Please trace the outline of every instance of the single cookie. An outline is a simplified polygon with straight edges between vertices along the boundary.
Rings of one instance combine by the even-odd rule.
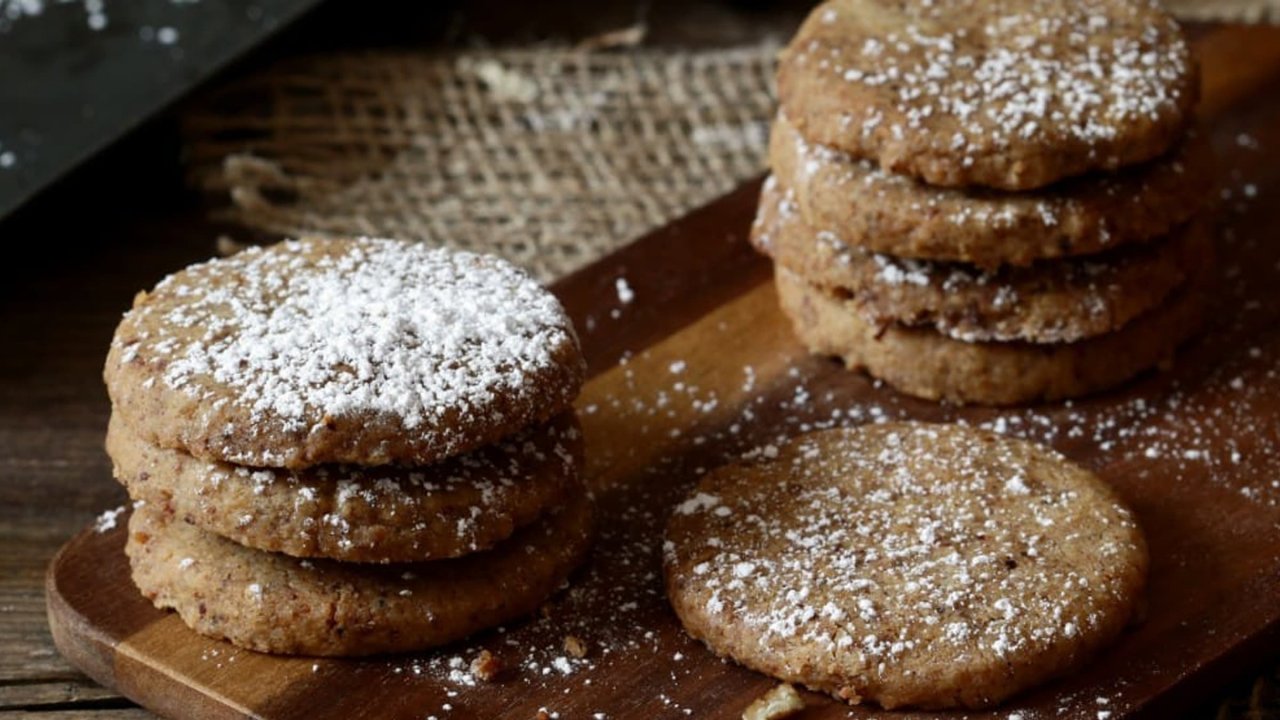
[[[775,276],[781,306],[801,341],[814,353],[839,356],[851,370],[863,370],[908,394],[932,400],[1001,405],[1078,397],[1110,388],[1170,358],[1174,350],[1201,326],[1204,315],[1204,293],[1196,279],[1159,307],[1139,317],[1117,331],[1069,344],[975,343],[951,339],[932,330],[870,323],[852,306],[779,267]]]
[[[575,493],[584,492],[579,478],[583,441],[576,417],[571,411],[541,425],[466,454],[421,468],[324,466],[294,471],[247,467],[197,459],[181,451],[157,447],[137,438],[116,414],[111,418],[106,445],[118,478],[133,498],[173,509],[182,520],[250,547],[302,557],[322,557],[351,562],[413,562],[458,556],[490,548]]]
[[[851,246],[907,258],[967,262],[991,269],[1003,265],[1029,265],[1036,260],[1092,254],[1163,237],[1193,218],[1212,188],[1212,155],[1206,135],[1193,129],[1171,152],[1151,162],[1107,175],[1096,174],[1069,180],[1033,193],[1012,193],[976,188],[965,190],[935,188],[826,147],[806,142],[780,112],[772,128],[769,155],[774,175],[793,193],[805,221]]]
[[[1112,170],[1162,156],[1185,130],[1197,95],[1198,75],[1187,43],[1175,20],[1154,0],[956,0],[829,0],[814,9],[782,55],[778,76],[779,99],[789,118],[807,139],[877,163],[883,169],[919,177],[931,185],[950,187],[981,185],[1010,190],[1028,190],[1092,170]]]
[[[1042,261],[1030,267],[1007,267],[987,272],[966,264],[903,259],[850,247],[825,231],[817,231],[805,224],[790,193],[774,183],[766,182],[750,240],[780,266],[845,301],[878,328],[893,323],[931,328],[949,337],[969,341],[1024,341],[1040,343],[1072,342],[1116,330],[1165,301],[1210,255],[1210,237],[1204,222],[1193,222],[1166,240],[1079,259]]]
[[[669,598],[687,631],[718,653],[756,670],[827,693],[854,704],[868,699],[886,708],[984,708],[1079,665],[1123,630],[1140,602],[1148,561],[1143,535],[1131,514],[1099,479],[1052,450],[1031,443],[955,425],[896,423],[813,432],[778,447],[763,460],[725,466],[706,475],[692,496],[675,510],[667,529],[665,572]]]
[[[483,446],[567,410],[582,384],[584,365],[573,326],[557,300],[519,269],[497,258],[403,242],[362,238],[354,241],[307,239],[254,249],[187,268],[139,295],[115,332],[104,374],[116,411],[146,441],[208,459],[244,465],[297,468],[327,463],[425,465]]]
[[[126,547],[135,584],[157,607],[175,609],[186,624],[199,633],[262,652],[324,656],[357,656],[414,650],[446,644],[533,612],[562,584],[587,553],[590,534],[590,502],[584,494],[488,551],[448,560],[398,565],[364,565],[321,560],[304,560],[247,548],[181,521],[168,509],[147,502],[132,513]]]

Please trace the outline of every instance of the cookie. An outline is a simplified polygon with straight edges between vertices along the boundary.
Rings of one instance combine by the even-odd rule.
[[[878,328],[893,323],[931,328],[949,337],[969,341],[1024,341],[1040,343],[1071,342],[1117,330],[1167,299],[1209,255],[1210,236],[1204,223],[1196,222],[1175,231],[1167,240],[1077,259],[1043,261],[1029,267],[1008,266],[988,272],[967,264],[904,259],[851,247],[824,231],[817,231],[805,223],[790,193],[774,183],[766,182],[751,239],[754,245],[781,266],[842,299]]]
[[[421,468],[337,466],[320,466],[296,471],[247,467],[198,459],[178,450],[161,448],[141,440],[116,416],[111,417],[106,444],[117,476],[133,498],[171,508],[184,521],[250,547],[302,557],[321,557],[350,562],[412,562],[459,556],[492,547],[573,494],[583,492],[580,477],[582,438],[575,415],[568,411],[553,420],[464,455]]]
[[[194,631],[260,652],[324,656],[357,656],[414,650],[442,645],[534,612],[566,579],[587,553],[590,534],[590,501],[581,494],[561,510],[551,513],[491,550],[450,560],[394,565],[366,565],[302,559],[250,549],[181,521],[168,509],[148,502],[132,513],[126,547],[135,584],[157,607],[174,609]]]
[[[558,301],[523,272],[499,258],[390,240],[361,238],[354,240],[305,239],[252,250],[190,267],[161,281],[151,293],[141,293],[116,330],[103,374],[117,413],[145,441],[205,459],[258,467],[300,468],[326,463],[427,465],[480,447],[567,410],[580,388],[585,368],[573,326]]]
[[[1154,159],[1169,150],[1186,128],[1198,91],[1198,75],[1188,44],[1175,20],[1154,0],[958,0],[828,0],[814,9],[781,56],[777,80],[780,103],[803,137],[875,163],[882,169],[918,177],[931,185],[949,187],[979,185],[1008,190],[1029,190],[1093,170],[1112,170]]]
[[[839,356],[850,369],[863,370],[905,393],[926,399],[1001,405],[1078,397],[1111,388],[1170,358],[1175,348],[1197,331],[1204,318],[1204,294],[1197,279],[1159,307],[1139,317],[1117,331],[1068,344],[976,343],[948,338],[932,330],[895,325],[879,326],[868,321],[851,304],[807,283],[781,267],[774,274],[781,306],[801,341],[814,353]]]
[[[1140,603],[1148,562],[1143,536],[1132,515],[1101,480],[1049,448],[961,426],[895,423],[818,431],[798,437],[758,460],[725,466],[706,475],[669,521],[665,551],[667,593],[686,630],[716,653],[757,670],[856,703],[869,700],[887,708],[985,708],[1046,679],[1078,666],[1122,631]]]
[[[1107,175],[1094,174],[1070,180],[1030,193],[1013,193],[977,188],[963,190],[931,187],[903,175],[883,171],[871,163],[805,140],[780,112],[772,128],[769,155],[775,177],[794,194],[802,215],[810,225],[828,232],[847,245],[906,258],[967,262],[991,269],[1003,265],[1028,265],[1038,260],[1092,254],[1163,237],[1193,218],[1211,189],[1212,156],[1206,134],[1192,130],[1169,153],[1151,162]]]

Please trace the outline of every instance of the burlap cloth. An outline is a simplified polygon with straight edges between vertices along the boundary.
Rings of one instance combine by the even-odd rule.
[[[602,52],[606,46],[633,46],[644,36],[641,29],[627,29],[576,47],[447,52],[344,53],[291,59],[210,92],[183,115],[188,164],[193,182],[226,202],[219,215],[255,233],[278,237],[305,233],[394,236],[498,253],[523,265],[545,282],[559,277],[727,191],[764,168],[768,124],[774,108],[772,81],[776,42],[716,50],[628,49]],[[1280,719],[1275,670],[1253,681],[1243,681],[1217,706],[1219,718]],[[1189,18],[1280,19],[1280,0],[1168,0],[1178,12]]]
[[[762,45],[712,52],[634,49],[623,52],[592,52],[565,48],[432,54],[388,53],[310,57],[290,61],[217,92],[185,117],[190,165],[199,186],[230,197],[229,218],[248,227],[278,234],[386,235],[496,252],[523,265],[544,281],[565,274],[627,241],[722,194],[761,170],[773,102],[770,87],[776,46]]]

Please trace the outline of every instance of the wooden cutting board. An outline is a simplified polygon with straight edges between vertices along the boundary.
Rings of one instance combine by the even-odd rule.
[[[48,570],[49,623],[60,651],[91,677],[165,716],[217,718],[533,718],[542,708],[563,718],[731,718],[773,682],[718,659],[683,635],[664,598],[660,578],[661,532],[669,511],[703,471],[748,450],[824,424],[898,418],[965,421],[1048,443],[1102,474],[1138,512],[1153,556],[1146,619],[1082,672],[1043,687],[992,713],[893,713],[900,718],[1166,718],[1204,698],[1207,690],[1280,649],[1280,295],[1280,217],[1273,209],[1280,194],[1280,32],[1224,27],[1197,38],[1205,64],[1205,114],[1211,122],[1223,170],[1221,280],[1211,329],[1182,353],[1171,370],[1147,375],[1121,391],[1078,402],[1008,410],[949,407],[913,400],[802,350],[778,310],[768,267],[744,242],[759,183],[750,184],[578,273],[554,287],[577,322],[593,374],[578,404],[588,441],[590,481],[600,501],[600,537],[588,564],[538,617],[439,652],[360,661],[270,657],[192,634],[174,615],[158,611],[135,592],[122,551],[124,515],[86,531],[65,545]],[[476,682],[465,668],[482,647],[493,651],[510,669],[495,683]],[[810,694],[806,717],[882,717]],[[563,649],[566,635],[578,639],[587,651],[581,659]]]

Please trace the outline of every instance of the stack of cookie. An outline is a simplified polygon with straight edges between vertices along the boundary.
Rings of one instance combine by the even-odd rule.
[[[498,259],[387,240],[296,240],[192,266],[140,294],[116,330],[104,372],[113,407],[107,445],[117,476],[136,501],[126,548],[136,584],[158,607],[175,609],[192,629],[258,651],[315,655],[363,655],[436,646],[532,612],[557,588],[585,555],[590,535],[590,503],[580,478],[581,436],[572,407],[585,370],[572,324],[555,298],[514,267]]]
[[[1203,315],[1203,285],[1212,254],[1211,238],[1197,215],[1208,193],[1211,159],[1206,140],[1192,128],[1197,71],[1179,26],[1152,0],[896,2],[885,0],[830,0],[815,8],[783,55],[777,77],[781,107],[771,134],[772,175],[766,182],[753,235],[755,245],[774,259],[781,303],[802,340],[816,353],[835,355],[906,392],[924,398],[999,404],[1070,397],[1108,388],[1163,360],[1196,329]]]

